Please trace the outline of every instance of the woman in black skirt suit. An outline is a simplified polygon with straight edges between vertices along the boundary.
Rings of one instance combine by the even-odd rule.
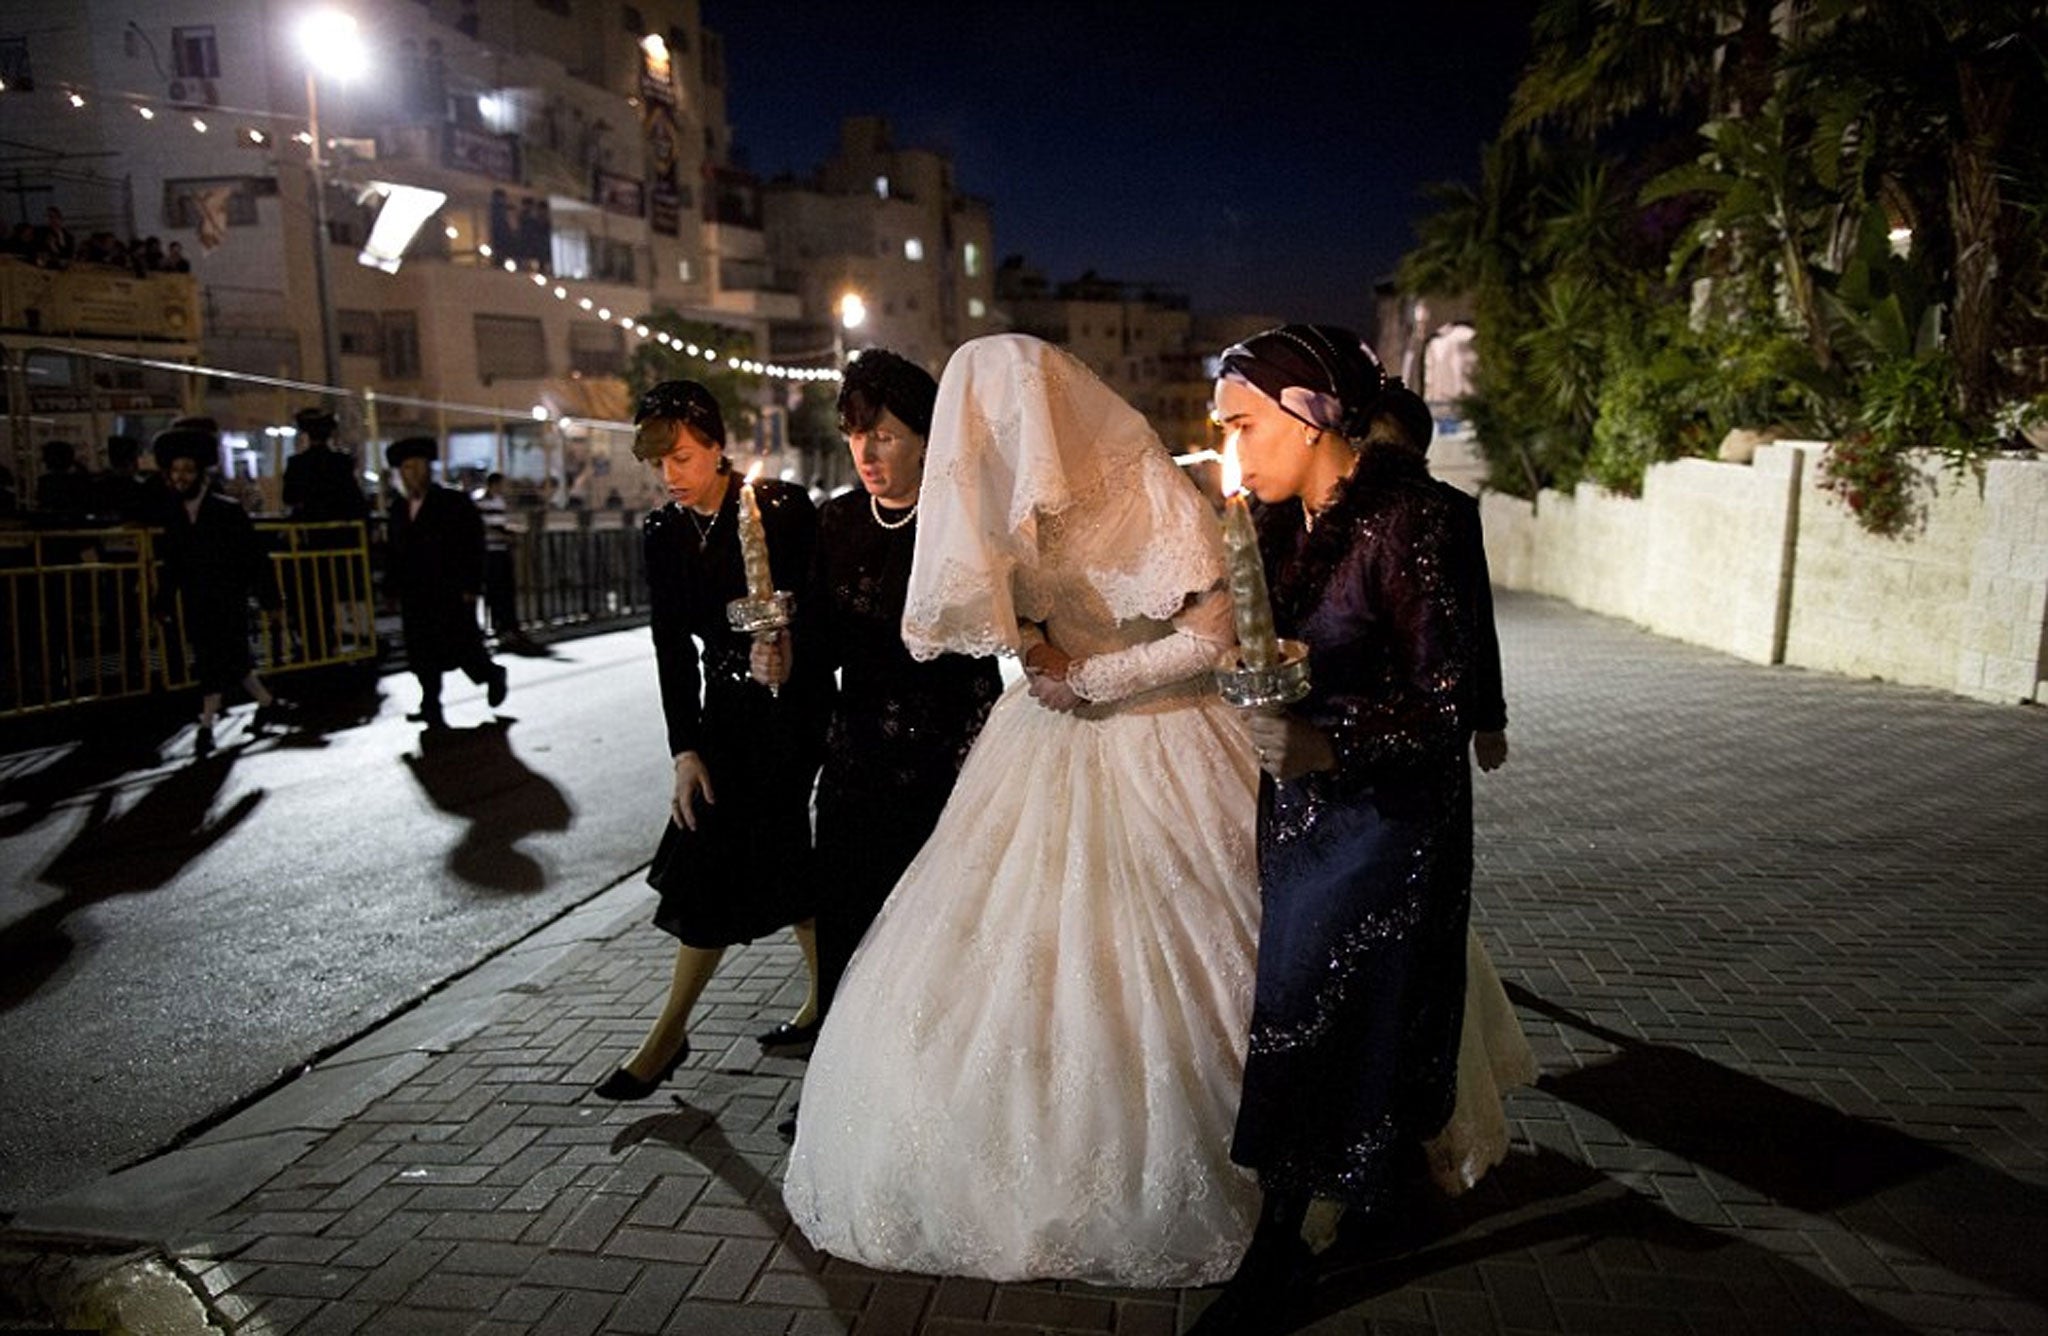
[[[687,1056],[689,1014],[727,947],[795,923],[815,982],[815,950],[809,936],[809,798],[820,761],[830,682],[823,673],[800,664],[776,695],[749,678],[750,636],[730,629],[725,606],[747,592],[739,534],[741,484],[726,459],[723,418],[713,395],[696,381],[676,380],[657,385],[641,398],[636,414],[635,456],[659,466],[671,501],[649,514],[642,529],[660,685],[674,772],[670,819],[648,876],[661,897],[654,921],[681,943],[664,1008],[632,1057],[593,1089],[602,1099],[641,1099],[654,1092]],[[753,484],[777,589],[795,589],[811,565],[817,530],[816,512],[803,488],[775,480]]]

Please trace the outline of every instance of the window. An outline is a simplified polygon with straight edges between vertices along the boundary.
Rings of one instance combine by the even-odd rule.
[[[557,229],[551,235],[552,271],[555,277],[565,279],[587,279],[591,272],[589,235],[581,230]]]
[[[339,351],[343,356],[380,357],[380,328],[377,313],[368,311],[339,309],[335,314]]]
[[[622,21],[625,31],[636,37],[644,36],[647,30],[642,14],[636,6],[624,5],[621,11]]]
[[[630,242],[607,239],[597,239],[595,276],[598,280],[627,284],[634,284],[636,271],[635,248]]]
[[[878,175],[874,180],[874,189],[878,198],[887,199],[890,194],[890,182],[887,175]]]
[[[686,284],[694,281],[694,269],[692,261],[686,257],[677,259],[677,275],[678,281]]]
[[[677,53],[689,51],[691,46],[688,30],[680,25],[671,25],[668,31],[667,42],[669,48],[672,53]]]
[[[981,299],[977,297],[969,299],[967,306],[969,317],[975,319],[980,319],[986,317],[986,303]]]
[[[255,226],[258,221],[256,202],[259,196],[276,194],[275,179],[265,181],[231,177],[168,179],[164,182],[164,226],[168,229],[198,228],[202,212],[222,216],[227,226]]]
[[[571,325],[569,331],[569,358],[571,371],[589,375],[618,375],[623,373],[625,366],[624,330],[619,326],[589,321],[578,321]]]
[[[963,268],[966,275],[970,277],[980,276],[981,268],[981,250],[977,243],[968,242],[963,245]]]
[[[922,261],[924,257],[924,249],[921,239],[913,237],[905,239],[903,246],[903,253],[906,260],[914,262]]]
[[[171,41],[174,72],[178,78],[219,78],[219,65],[214,26],[174,27]]]
[[[538,379],[547,376],[548,368],[544,327],[539,319],[480,314],[472,315],[478,375],[488,384],[494,378]]]
[[[421,373],[419,337],[416,312],[410,311],[390,311],[381,314],[381,375],[388,379],[407,380],[418,379]]]
[[[32,90],[34,86],[27,43],[23,37],[0,38],[0,78],[4,80],[9,89]]]

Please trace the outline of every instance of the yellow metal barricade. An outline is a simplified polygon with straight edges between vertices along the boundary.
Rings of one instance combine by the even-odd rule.
[[[148,618],[150,551],[147,535],[140,530],[0,530],[0,618],[7,638],[0,650],[0,716],[27,714],[88,701],[139,695],[148,691],[161,652]]]
[[[152,594],[162,577],[152,530],[0,530],[0,621],[7,637],[0,647],[0,719],[193,685],[181,611],[174,600],[171,619],[160,624],[152,614]],[[281,612],[257,618],[256,665],[264,673],[373,661],[377,648],[367,537],[362,523],[260,523],[282,598]]]
[[[283,601],[281,623],[260,639],[258,671],[329,666],[374,660],[377,647],[366,527],[359,521],[312,523],[258,523],[257,529],[271,545],[273,566]]]

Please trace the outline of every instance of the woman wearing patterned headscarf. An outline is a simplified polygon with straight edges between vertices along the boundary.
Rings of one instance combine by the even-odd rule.
[[[784,1192],[791,1216],[818,1249],[870,1266],[997,1279],[1067,1279],[1136,1286],[1211,1283],[1235,1269],[1258,1211],[1254,1181],[1227,1158],[1249,1011],[1257,894],[1251,830],[1256,768],[1241,718],[1215,694],[1211,666],[1232,635],[1216,518],[1139,415],[1068,354],[1031,337],[1009,334],[969,342],[952,357],[939,386],[902,631],[912,655],[1011,653],[1027,672],[994,706],[930,839],[897,884],[847,970],[812,1057]]]
[[[1377,360],[1350,330],[1288,324],[1226,350],[1215,390],[1216,414],[1238,450],[1246,488],[1263,503],[1259,532],[1279,632],[1309,646],[1312,694],[1284,714],[1255,715],[1250,726],[1264,774],[1258,815],[1262,914],[1255,1004],[1232,1158],[1257,1172],[1265,1197],[1259,1229],[1237,1278],[1198,1331],[1253,1331],[1273,1321],[1343,1211],[1369,1215],[1393,1199],[1407,1172],[1431,1165],[1453,1190],[1475,1178],[1506,1149],[1497,1086],[1533,1075],[1525,1039],[1468,925],[1473,853],[1465,702],[1477,644],[1468,545],[1459,540],[1456,512],[1430,479],[1420,450],[1377,439],[1370,430],[1389,383]],[[1490,1146],[1469,1144],[1490,1123]]]

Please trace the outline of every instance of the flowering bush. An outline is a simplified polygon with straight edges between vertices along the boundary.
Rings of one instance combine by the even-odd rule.
[[[1880,441],[1868,431],[1860,431],[1834,443],[1821,461],[1821,487],[1840,498],[1868,531],[1891,537],[1904,532],[1916,517],[1917,507],[1913,489],[1916,474],[1894,446]]]

